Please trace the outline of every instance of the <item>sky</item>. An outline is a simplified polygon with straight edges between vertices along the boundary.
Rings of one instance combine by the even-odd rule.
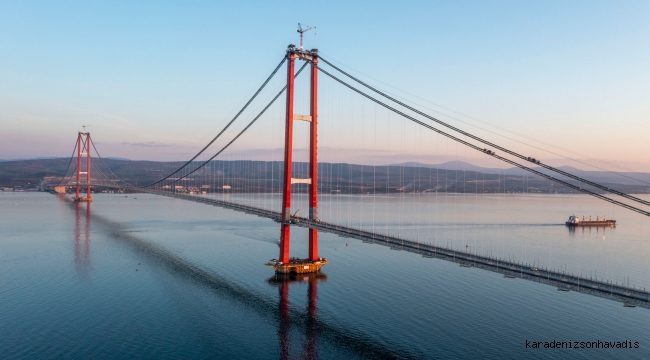
[[[185,160],[202,148],[234,115],[280,61],[289,43],[298,43],[297,22],[318,28],[305,34],[306,48],[318,48],[323,56],[349,72],[461,128],[556,165],[577,165],[565,156],[591,163],[596,159],[639,171],[650,171],[650,1],[324,1],[22,1],[0,1],[0,159],[69,156],[81,124],[91,124],[90,131],[103,156],[155,160]],[[475,156],[443,153],[428,154],[376,147],[358,155],[383,157],[387,163],[411,159],[432,163],[456,159],[473,160]],[[323,144],[335,153],[337,143],[324,134]],[[323,82],[324,92],[335,98],[334,87]],[[281,124],[280,108],[274,111],[274,123]],[[355,160],[356,151],[335,158]],[[245,147],[254,149],[259,142],[250,139]],[[274,90],[282,87],[281,80],[273,81]],[[351,137],[351,143],[365,142]]]

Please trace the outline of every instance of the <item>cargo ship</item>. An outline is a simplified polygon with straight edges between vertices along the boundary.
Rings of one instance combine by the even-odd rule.
[[[593,221],[591,216],[587,217],[583,216],[581,220],[578,216],[573,215],[569,217],[569,220],[564,223],[568,226],[605,226],[614,227],[616,223],[616,220],[607,220],[605,216],[601,217],[597,216],[597,220]]]

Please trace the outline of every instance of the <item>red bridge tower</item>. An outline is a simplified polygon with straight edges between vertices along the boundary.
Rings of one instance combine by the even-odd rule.
[[[93,200],[91,193],[91,176],[90,172],[91,166],[91,157],[90,152],[91,140],[90,133],[86,131],[84,125],[84,131],[80,131],[78,134],[77,145],[77,165],[76,184],[76,188],[74,200],[78,202],[88,202]],[[81,179],[81,175],[86,174],[86,197],[80,197]],[[86,171],[81,171],[82,160],[82,155],[86,155]]]
[[[318,257],[318,229],[309,228],[309,253],[307,259],[290,258],[290,225],[298,221],[291,213],[291,184],[309,184],[309,221],[318,222],[317,191],[317,111],[318,99],[317,95],[318,59],[318,53],[317,49],[308,50],[296,49],[294,45],[290,45],[287,51],[287,101],[284,160],[284,180],[279,260],[273,260],[267,265],[275,269],[277,273],[305,273],[318,272],[329,260]],[[309,178],[292,178],[292,156],[293,122],[298,120],[310,122],[310,131]],[[311,63],[310,110],[310,115],[300,115],[294,114],[294,84],[295,62],[297,58]]]

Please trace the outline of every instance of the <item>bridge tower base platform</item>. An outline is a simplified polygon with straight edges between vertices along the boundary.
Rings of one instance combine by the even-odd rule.
[[[291,274],[312,273],[319,272],[322,266],[328,263],[328,259],[320,258],[315,261],[308,259],[301,259],[293,258],[289,260],[289,263],[282,263],[277,260],[272,260],[268,263],[266,265],[274,269],[276,273],[281,274]]]

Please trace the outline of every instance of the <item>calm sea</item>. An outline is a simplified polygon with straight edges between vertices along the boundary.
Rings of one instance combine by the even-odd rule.
[[[574,292],[562,292],[553,287],[443,261],[321,232],[320,254],[330,260],[321,277],[299,277],[287,282],[278,280],[264,263],[277,256],[279,225],[269,220],[192,202],[149,195],[96,195],[93,204],[75,204],[61,197],[43,193],[0,193],[0,359],[210,359],[214,358],[295,359],[399,358],[480,359],[650,359],[650,309],[623,307],[621,303]],[[393,233],[440,245],[533,263],[650,289],[650,222],[639,215],[616,209],[583,196],[419,194],[376,197],[339,195],[321,197],[321,217],[325,220]],[[526,349],[526,341],[638,342],[638,349]],[[569,231],[562,223],[571,215],[606,215],[619,221],[616,228]],[[307,230],[292,229],[292,256],[305,256],[307,249]],[[272,206],[278,197],[260,196],[234,200]]]

